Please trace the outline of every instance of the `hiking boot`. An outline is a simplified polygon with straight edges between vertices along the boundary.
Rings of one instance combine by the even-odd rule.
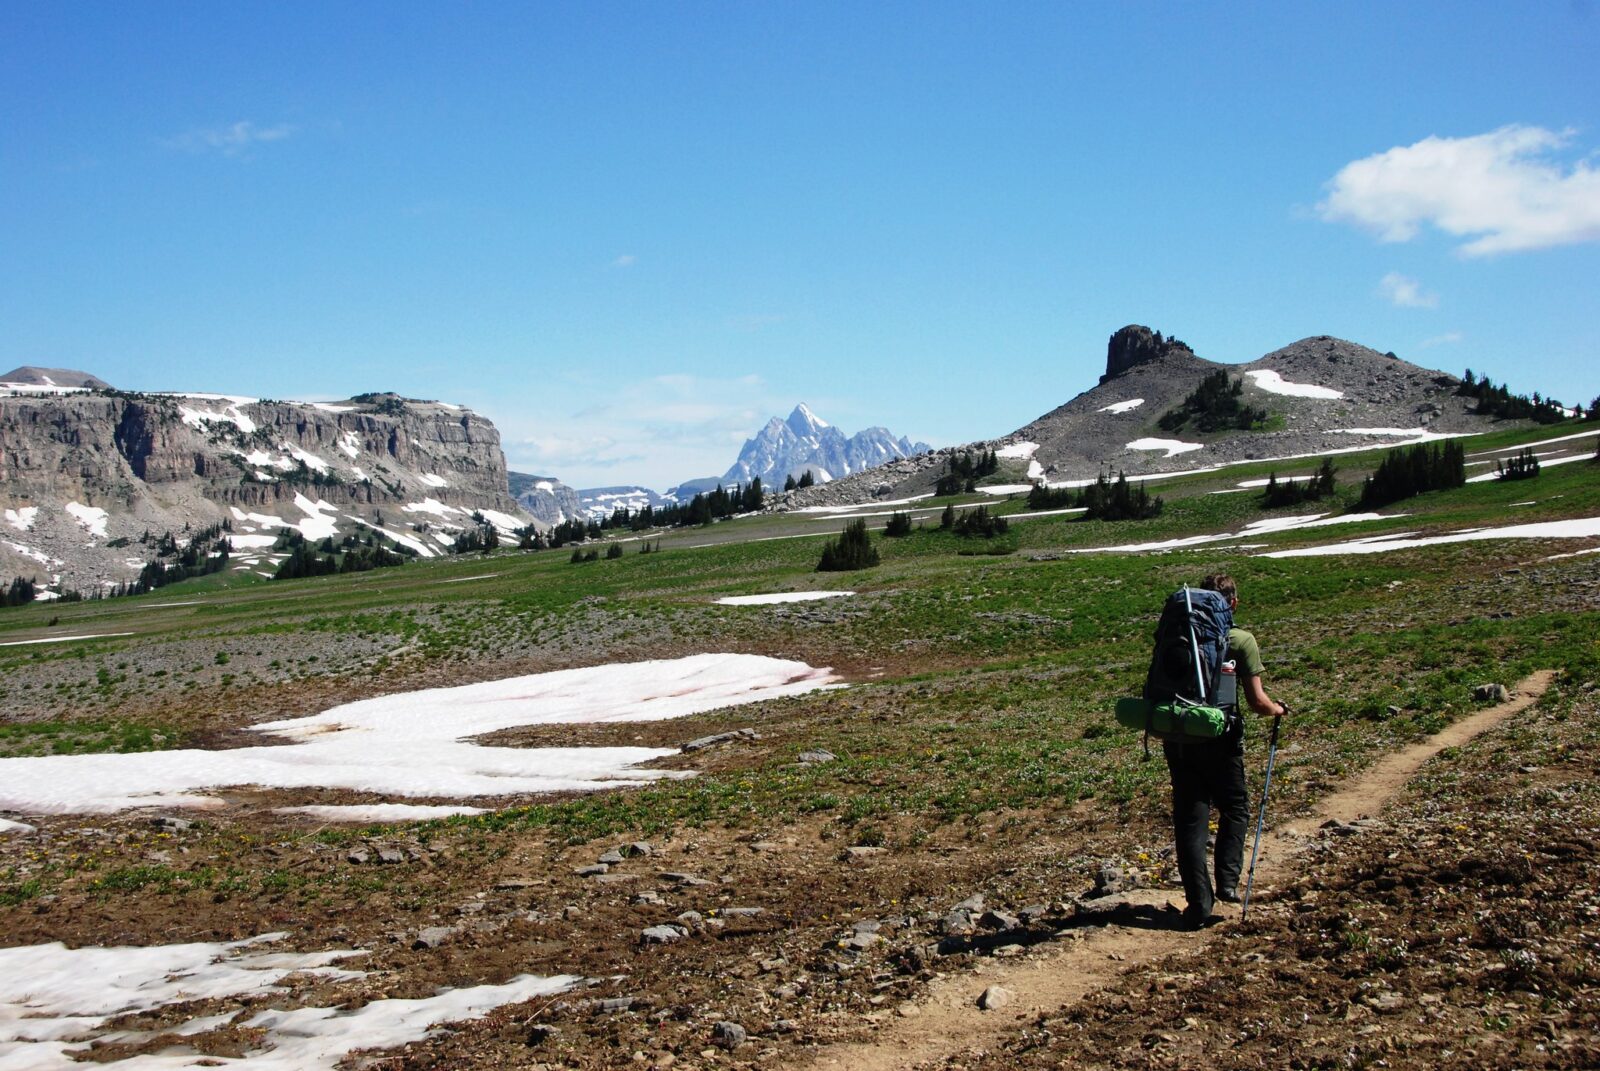
[[[1241,897],[1236,887],[1221,887],[1216,890],[1215,897],[1217,900],[1232,904],[1236,904],[1241,902]]]
[[[1196,931],[1211,927],[1225,921],[1224,916],[1213,913],[1203,914],[1185,908],[1181,917],[1180,928],[1187,931]]]

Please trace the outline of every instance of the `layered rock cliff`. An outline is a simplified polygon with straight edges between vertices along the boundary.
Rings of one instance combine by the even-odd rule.
[[[141,394],[83,388],[55,393],[13,387],[0,400],[0,577],[28,575],[82,591],[128,579],[142,565],[136,540],[147,532],[176,534],[228,521],[236,540],[264,553],[277,529],[292,527],[319,538],[363,524],[383,528],[419,553],[435,554],[479,513],[508,530],[531,522],[508,493],[506,465],[495,426],[481,416],[454,406],[373,393],[338,404],[267,401],[209,395]]]

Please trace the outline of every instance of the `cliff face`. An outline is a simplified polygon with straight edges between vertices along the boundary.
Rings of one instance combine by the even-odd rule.
[[[483,512],[505,529],[529,521],[508,493],[506,467],[496,427],[475,413],[448,405],[370,394],[338,405],[225,398],[211,395],[150,395],[77,390],[60,394],[20,393],[0,400],[0,576],[62,574],[66,585],[86,590],[99,582],[127,580],[139,547],[107,547],[121,540],[248,519],[251,530],[302,526],[314,507],[336,528],[349,529],[359,520],[382,525],[437,552],[442,541],[437,533],[470,526],[472,511]]]

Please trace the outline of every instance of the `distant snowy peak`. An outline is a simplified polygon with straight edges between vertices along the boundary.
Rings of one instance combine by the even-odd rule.
[[[810,471],[816,481],[825,482],[932,449],[926,444],[895,437],[884,427],[871,427],[847,438],[840,430],[820,418],[804,404],[797,405],[785,421],[773,416],[757,435],[745,443],[736,462],[722,478],[726,484],[745,484],[758,477],[768,489],[780,489],[788,477]]]

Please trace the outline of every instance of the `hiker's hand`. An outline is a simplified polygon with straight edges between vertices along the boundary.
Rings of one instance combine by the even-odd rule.
[[[1275,719],[1280,719],[1289,716],[1290,712],[1290,707],[1285,703],[1280,702],[1278,705],[1280,709],[1279,712],[1273,715]]]

